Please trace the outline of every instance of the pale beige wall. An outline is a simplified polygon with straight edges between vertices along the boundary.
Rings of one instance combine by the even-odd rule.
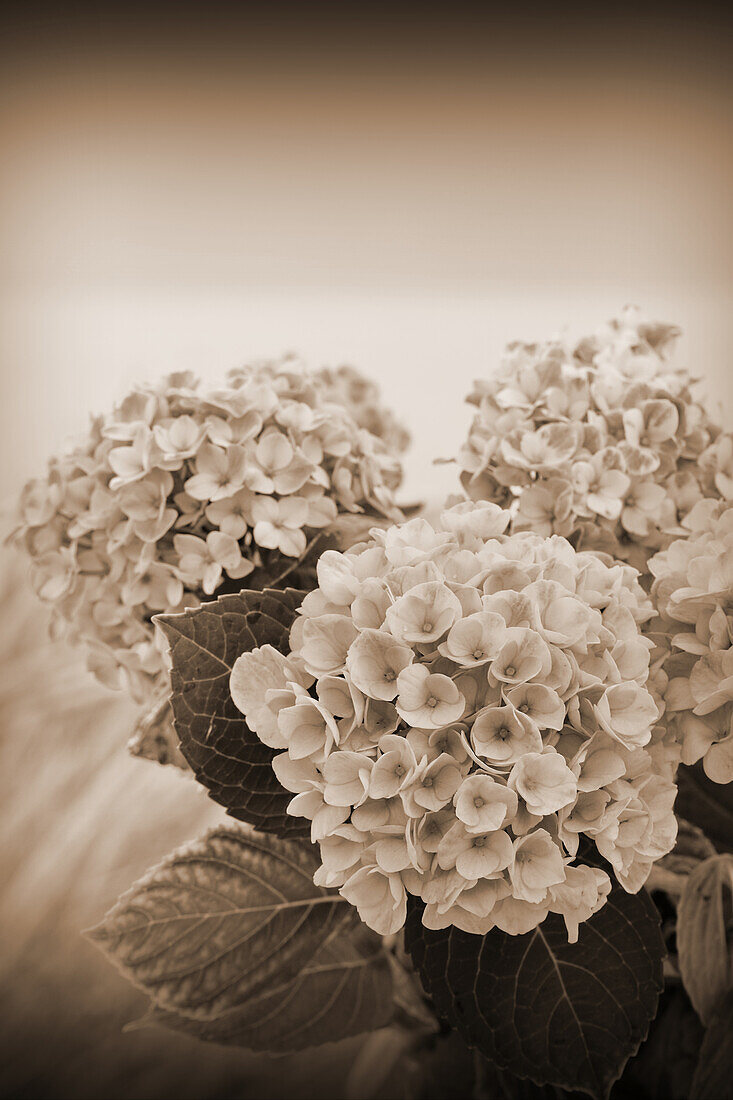
[[[415,431],[409,485],[414,494],[452,486],[451,471],[430,472],[431,457],[454,451],[468,422],[461,400],[473,377],[488,370],[505,340],[591,328],[629,301],[686,328],[682,354],[733,417],[731,278],[733,147],[730,83],[722,67],[690,49],[683,30],[677,37],[654,39],[625,59],[599,44],[522,48],[521,41],[489,58],[455,48],[440,66],[393,51],[388,58],[327,53],[311,62],[292,51],[239,63],[238,58],[119,53],[17,58],[5,71],[0,108],[0,369],[0,495],[7,497],[70,432],[83,428],[87,412],[105,407],[130,381],[185,365],[212,376],[250,356],[296,349],[315,360],[351,360],[375,376]]]

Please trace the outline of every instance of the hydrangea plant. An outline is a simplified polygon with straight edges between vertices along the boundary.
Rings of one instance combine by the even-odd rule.
[[[733,999],[727,914],[733,887],[733,786],[730,773],[733,446],[692,395],[691,379],[666,361],[677,330],[626,314],[588,341],[512,346],[498,376],[476,388],[478,411],[462,460],[462,481],[470,499],[447,505],[438,523],[402,518],[393,506],[404,434],[366,381],[347,370],[306,375],[290,360],[235,371],[221,390],[205,391],[187,374],[136,392],[93,428],[87,443],[26,489],[19,542],[31,553],[36,588],[89,647],[97,673],[140,697],[166,686],[180,758],[232,820],[165,859],[125,894],[91,935],[151,1002],[144,1022],[210,1041],[276,1054],[361,1036],[344,1092],[351,1096],[437,1096],[441,1086],[477,1100],[652,1096],[714,1100],[730,1093]],[[352,516],[357,524],[339,547],[321,537]]]

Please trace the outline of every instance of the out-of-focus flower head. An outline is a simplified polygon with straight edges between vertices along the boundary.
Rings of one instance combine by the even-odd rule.
[[[389,408],[382,404],[379,386],[351,365],[342,365],[335,368],[324,368],[318,372],[317,377],[331,400],[347,407],[358,424],[382,440],[390,452],[397,454],[405,453],[410,444],[410,433]]]
[[[377,933],[392,934],[404,924],[408,894],[423,899],[425,925],[484,933],[494,927],[519,935],[540,924],[550,912],[563,914],[571,940],[577,938],[578,926],[603,905],[611,886],[610,875],[585,857],[595,847],[626,891],[639,891],[653,864],[675,844],[675,748],[655,732],[661,709],[647,686],[652,645],[639,630],[654,611],[632,567],[574,547],[562,537],[505,532],[511,515],[494,504],[465,502],[445,511],[437,528],[421,518],[380,530],[346,552],[326,551],[317,562],[319,586],[306,596],[291,631],[288,656],[266,646],[238,657],[230,677],[232,698],[263,743],[276,750],[273,769],[293,798],[288,812],[308,819],[323,860],[315,881],[339,889]]]
[[[561,534],[579,547],[597,549],[629,562],[645,574],[648,556],[686,533],[682,521],[698,500],[707,497],[733,498],[733,437],[722,434],[693,393],[694,379],[685,371],[671,367],[668,357],[680,331],[673,326],[645,321],[635,309],[628,309],[593,336],[572,345],[559,340],[541,344],[513,344],[508,347],[498,373],[477,383],[468,401],[478,409],[459,459],[462,484],[469,498],[490,500],[512,508],[512,531],[531,530],[543,535]]]
[[[668,680],[665,696],[668,728],[681,746],[682,763],[691,764],[702,759],[705,772],[715,783],[733,782],[733,503],[711,499],[698,502],[683,522],[688,534],[649,560],[649,568],[653,576],[652,594],[661,618],[654,625],[667,652],[663,667]]]
[[[54,626],[87,646],[90,668],[110,687],[127,687],[137,701],[150,702],[165,685],[165,661],[150,620],[155,613],[180,611],[214,595],[225,585],[238,588],[257,567],[281,571],[281,559],[299,559],[314,535],[345,512],[399,518],[393,496],[401,481],[401,466],[394,452],[364,426],[364,407],[377,425],[382,415],[373,386],[360,393],[356,371],[346,377],[353,383],[355,400],[340,375],[311,373],[290,359],[258,363],[230,372],[223,387],[206,389],[191,373],[172,374],[156,385],[140,385],[106,416],[95,419],[84,442],[50,464],[46,478],[30,482],[23,491],[15,540],[31,557],[34,586],[41,597],[52,604]]]

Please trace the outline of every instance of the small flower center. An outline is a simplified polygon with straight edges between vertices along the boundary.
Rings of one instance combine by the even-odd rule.
[[[395,767],[394,772],[395,776],[402,777],[405,773],[405,767],[401,764],[399,764]]]
[[[396,681],[396,672],[392,669],[386,669],[384,675],[385,681],[390,683]]]
[[[478,649],[473,652],[473,659],[478,660],[482,660],[485,656],[485,652],[479,649]]]
[[[433,708],[437,706],[438,702],[437,698],[431,695],[426,701],[426,706]]]
[[[508,665],[505,669],[505,675],[512,677],[516,675],[516,667],[512,665]]]
[[[527,714],[530,712],[530,708],[529,704],[525,702],[520,705],[518,709],[521,713]]]
[[[423,781],[423,786],[428,788],[433,786],[434,781],[432,777],[426,777]]]
[[[501,741],[505,741],[511,738],[511,734],[510,730],[506,726],[502,726],[496,731],[496,735]]]
[[[431,633],[434,628],[434,624],[429,621],[425,621],[423,625],[423,633]]]
[[[480,809],[485,804],[483,799],[480,797],[476,797],[474,800],[474,806],[478,809]]]
[[[479,836],[475,838],[474,837],[473,846],[480,848],[484,846],[486,842],[486,838],[482,836]]]

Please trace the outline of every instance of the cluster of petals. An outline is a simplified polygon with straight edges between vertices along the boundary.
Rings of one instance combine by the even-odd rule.
[[[445,510],[437,527],[420,518],[369,533],[371,538],[343,553],[328,550],[318,561],[318,587],[306,596],[291,630],[289,654],[266,645],[238,657],[230,678],[232,698],[262,742],[274,750],[273,768],[282,785],[294,795],[288,812],[308,819],[323,860],[315,881],[339,890],[376,932],[389,935],[403,926],[409,894],[422,899],[424,925],[484,933],[495,927],[516,935],[538,926],[550,912],[563,915],[572,941],[580,925],[604,904],[612,883],[602,860],[627,892],[640,890],[653,864],[675,844],[675,754],[653,733],[661,708],[647,687],[652,646],[639,629],[654,611],[632,567],[574,547],[561,536],[542,537],[531,532],[505,533],[511,515],[493,503],[467,501]]]
[[[334,368],[327,367],[319,370],[316,376],[319,386],[327,399],[346,407],[359,425],[381,440],[389,452],[402,455],[408,448],[411,440],[410,433],[389,408],[383,405],[379,386],[351,365],[341,365]]]
[[[648,557],[685,533],[681,521],[698,501],[709,496],[733,499],[733,437],[723,434],[693,394],[693,379],[686,371],[672,368],[668,358],[679,332],[672,326],[644,321],[637,311],[630,308],[591,337],[572,345],[560,340],[539,344],[509,344],[497,374],[477,383],[468,401],[479,408],[459,457],[462,484],[469,498],[490,500],[513,508],[512,529],[564,535],[578,547],[603,550],[645,572]]]
[[[652,625],[664,652],[663,668],[668,680],[665,694],[667,726],[680,745],[682,763],[690,765],[702,759],[705,772],[715,783],[733,782],[733,503],[710,499],[697,503],[684,521],[687,535],[651,558],[648,566],[653,577],[652,594],[660,616]]]
[[[169,375],[160,384],[136,388],[106,416],[94,419],[83,443],[50,463],[46,478],[31,481],[23,490],[16,541],[31,557],[33,583],[41,597],[52,604],[54,627],[86,645],[89,667],[110,687],[126,687],[138,701],[147,702],[165,688],[165,661],[150,620],[156,613],[180,611],[214,595],[224,584],[240,585],[257,566],[276,567],[280,557],[299,559],[313,535],[346,511],[398,517],[392,497],[401,480],[400,462],[383,441],[365,427],[366,421],[397,442],[395,421],[379,407],[373,387],[350,368],[310,373],[290,358],[277,362],[258,363],[230,372],[223,387],[206,390],[190,372]]]

